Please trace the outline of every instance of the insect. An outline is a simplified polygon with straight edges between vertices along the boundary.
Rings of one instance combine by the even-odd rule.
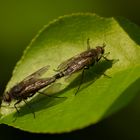
[[[33,96],[36,92],[39,92],[40,94],[39,90],[49,85],[54,82],[55,82],[56,78],[55,77],[45,78],[38,78],[48,70],[49,66],[45,66],[28,76],[20,82],[14,86],[8,91],[5,93],[4,94],[2,98],[4,102],[6,102],[10,104],[10,103],[12,100],[16,100],[17,101],[14,105],[14,106],[18,113],[19,112],[16,106],[18,104],[22,101],[24,101],[27,105],[26,99]],[[35,115],[34,116],[35,118]]]
[[[90,48],[89,41],[89,39],[87,39],[87,50],[67,60],[63,62],[59,65],[57,69],[58,73],[55,75],[56,79],[58,79],[64,76],[67,76],[79,71],[79,70],[83,70],[82,75],[82,77],[80,85],[81,85],[82,83],[83,76],[84,74],[84,70],[89,68],[89,67],[94,65],[96,63],[102,58],[105,58],[103,59],[108,60],[104,55],[105,49],[104,51],[105,45],[104,43],[103,46],[98,46],[95,48]],[[76,93],[74,94],[78,94],[77,93],[80,88],[80,86],[79,87]]]

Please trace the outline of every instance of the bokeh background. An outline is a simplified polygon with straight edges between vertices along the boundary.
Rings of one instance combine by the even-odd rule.
[[[47,24],[52,20],[60,16],[77,12],[92,12],[96,13],[101,16],[107,17],[116,16],[122,16],[127,18],[138,25],[140,25],[140,0],[78,0],[0,0],[0,94],[2,94],[7,83],[11,76],[13,68],[22,55],[23,51],[27,46],[31,40],[43,26]],[[128,106],[117,113],[97,124],[84,129],[72,132],[71,133],[50,135],[51,134],[33,134],[26,132],[21,131],[17,129],[4,125],[0,125],[0,139],[4,138],[5,139],[24,140],[31,139],[62,139],[60,140],[68,139],[66,140],[74,139],[78,140],[85,139],[107,140],[111,139],[116,140],[140,140],[140,96],[137,96]]]

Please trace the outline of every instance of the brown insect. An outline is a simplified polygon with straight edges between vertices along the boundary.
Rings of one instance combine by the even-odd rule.
[[[104,51],[105,45],[104,43],[103,46],[98,46],[95,48],[90,48],[89,42],[89,38],[87,41],[87,50],[67,60],[60,64],[57,69],[58,73],[55,75],[56,79],[58,79],[64,76],[67,76],[79,71],[79,70],[83,70],[82,74],[82,78],[83,80],[84,70],[89,68],[89,67],[94,65],[96,63],[102,58],[105,58],[103,59],[108,60],[104,55],[105,49]],[[78,91],[80,87],[80,85],[76,93],[75,93],[76,95]],[[81,86],[82,81],[82,79],[80,84]]]
[[[4,102],[10,103],[13,100],[17,100],[17,101],[14,105],[15,109],[16,107],[17,112],[19,112],[16,106],[16,105],[22,101],[24,101],[27,105],[26,99],[33,96],[34,94],[38,92],[40,93],[39,90],[49,85],[54,82],[55,82],[56,78],[55,77],[45,78],[38,78],[48,70],[49,66],[46,66],[38,70],[32,74],[28,76],[23,80],[14,86],[8,91],[5,93],[4,94],[2,98]],[[34,116],[35,118],[35,115],[33,112]]]
[[[38,78],[48,70],[49,66],[46,66],[38,70],[32,74],[28,76],[23,80],[14,86],[8,91],[5,93],[4,94],[2,98],[4,102],[10,103],[12,100],[16,100],[17,101],[14,105],[15,109],[16,107],[17,112],[19,112],[16,106],[16,105],[22,101],[24,101],[27,105],[26,99],[33,96],[36,93],[42,93],[38,91],[52,83],[53,83],[58,79],[64,76],[67,76],[79,71],[82,70],[82,77],[81,82],[76,93],[75,94],[77,93],[80,88],[80,86],[82,83],[83,76],[84,74],[84,70],[89,68],[91,66],[98,62],[101,58],[105,58],[103,59],[108,60],[104,55],[104,49],[105,45],[101,46],[97,46],[96,48],[90,48],[89,42],[89,38],[87,41],[87,50],[67,60],[59,65],[57,69],[58,73],[51,77],[47,78]],[[35,115],[34,116],[35,118]]]

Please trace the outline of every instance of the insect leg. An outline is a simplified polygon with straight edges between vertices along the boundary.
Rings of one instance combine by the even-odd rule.
[[[32,109],[30,105],[25,101],[27,100],[23,100],[24,102],[28,107],[31,111],[35,119],[35,113]]]
[[[19,100],[14,104],[14,108],[15,108],[18,114],[20,113],[17,107],[15,106],[22,101],[21,99]]]
[[[87,50],[90,50],[91,47],[90,46],[89,40],[90,40],[88,37],[87,42]]]
[[[75,91],[75,96],[77,94],[83,82],[84,77],[84,73],[86,69],[89,69],[89,67],[85,66],[87,67],[84,67],[83,71],[82,69],[82,74],[80,82],[76,92]]]
[[[111,53],[109,52],[101,56],[102,57],[107,61],[111,61],[106,57]]]
[[[104,73],[103,74],[104,76],[108,78],[112,78],[111,77]]]
[[[33,93],[28,96],[28,97],[32,97],[35,93]]]
[[[56,96],[48,95],[42,92],[39,91],[37,92],[48,97],[57,98],[66,98],[64,97],[60,97]]]
[[[19,100],[14,104],[14,108],[16,109],[17,113],[18,117],[19,116],[19,112],[20,113],[17,107],[15,106],[22,101],[21,99]],[[14,123],[17,119],[17,115],[13,121]]]

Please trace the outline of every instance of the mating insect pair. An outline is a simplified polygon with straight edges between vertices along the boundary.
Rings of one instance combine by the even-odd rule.
[[[97,46],[95,49],[91,48],[90,47],[89,42],[89,38],[87,41],[87,45],[88,49],[85,51],[67,60],[59,65],[57,71],[58,69],[58,73],[51,77],[47,78],[38,78],[48,70],[49,66],[46,66],[38,70],[24,79],[24,80],[20,82],[14,86],[8,91],[5,94],[4,92],[3,98],[2,96],[4,102],[8,102],[9,104],[12,100],[16,100],[17,101],[14,105],[18,113],[18,110],[16,106],[16,105],[22,101],[24,101],[27,105],[26,100],[27,98],[31,97],[36,93],[43,88],[46,87],[62,77],[70,75],[81,70],[83,70],[83,74],[84,72],[84,70],[98,62],[102,57],[106,60],[108,60],[104,55],[104,49],[105,45],[101,46]],[[77,92],[75,93],[77,93],[80,87],[79,85]]]

